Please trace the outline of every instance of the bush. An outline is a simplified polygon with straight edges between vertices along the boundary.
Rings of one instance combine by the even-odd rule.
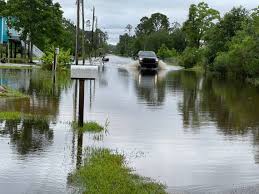
[[[226,72],[226,73],[245,78],[246,77],[258,77],[259,75],[259,47],[256,45],[258,44],[254,38],[250,36],[244,36],[246,35],[240,33],[240,36],[235,37],[229,44],[229,51],[221,53],[219,53],[215,60],[214,65],[214,70],[218,72]]]
[[[182,54],[181,58],[182,62],[182,66],[184,66],[186,68],[191,68],[193,67],[199,62],[200,58],[200,51],[196,48],[187,47]]]
[[[158,52],[158,56],[163,59],[177,57],[178,55],[177,51],[174,49],[171,50],[167,48],[165,44],[161,44],[163,45],[159,48]]]
[[[65,51],[65,50],[61,48],[58,57],[58,68],[66,68],[71,63],[71,59],[70,50]],[[54,57],[55,49],[56,48],[52,47],[50,49],[46,51],[44,55],[41,59],[43,63],[45,69],[51,70],[54,62]]]
[[[215,60],[214,65],[211,70],[214,71],[224,74],[227,72],[227,67],[229,63],[229,58],[228,54],[224,53],[219,53]]]

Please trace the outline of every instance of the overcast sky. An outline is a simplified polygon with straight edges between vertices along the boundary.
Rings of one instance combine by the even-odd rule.
[[[119,35],[125,33],[125,27],[128,23],[134,26],[134,27],[138,24],[140,19],[144,16],[149,16],[153,13],[158,12],[165,14],[169,17],[171,23],[175,21],[181,23],[187,18],[188,14],[188,9],[191,3],[197,3],[202,2],[197,0],[86,0],[86,15],[87,19],[91,18],[91,13],[93,4],[96,8],[96,14],[98,17],[98,23],[103,31],[107,31],[109,35],[109,43],[116,44],[119,38]],[[258,0],[208,0],[204,2],[206,2],[213,8],[219,10],[222,14],[229,10],[233,7],[242,5],[248,9],[252,9],[258,6],[259,4]],[[54,0],[61,4],[64,12],[65,17],[75,21],[75,17],[76,13],[75,8],[75,4],[76,0]]]

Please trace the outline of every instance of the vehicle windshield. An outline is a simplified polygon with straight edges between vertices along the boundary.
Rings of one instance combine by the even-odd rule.
[[[139,53],[139,57],[156,57],[156,54],[154,52],[150,51],[144,51]]]

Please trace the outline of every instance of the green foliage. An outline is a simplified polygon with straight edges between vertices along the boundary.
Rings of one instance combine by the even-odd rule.
[[[168,31],[170,26],[169,20],[167,16],[163,14],[159,13],[153,13],[150,18],[146,17],[144,17],[140,20],[140,24],[136,27],[136,35],[139,36],[144,35],[148,35],[154,32],[164,31]]]
[[[82,127],[80,127],[78,126],[78,122],[73,122],[72,125],[73,129],[77,130],[82,133],[88,132],[95,133],[99,133],[105,130],[105,127],[102,126],[96,122],[91,121],[91,122],[84,123]]]
[[[159,48],[164,44],[171,50],[176,50],[177,52],[181,52],[185,49],[186,45],[185,35],[179,26],[173,26],[173,28],[169,28],[169,24],[167,25],[166,19],[161,16],[165,21],[161,25],[159,29],[157,29],[158,23],[154,18],[157,14],[149,19],[145,17],[141,19],[141,23],[139,25],[136,29],[136,36],[130,36],[126,33],[120,37],[120,41],[117,45],[117,53],[121,55],[129,56],[133,56],[137,54],[141,50],[151,50],[158,53]],[[152,21],[156,21],[153,25],[148,25],[144,22],[150,23]],[[155,25],[157,27],[151,27]]]
[[[177,57],[178,55],[177,51],[174,49],[171,50],[169,49],[168,48],[165,44],[162,44],[162,45],[158,51],[158,53],[157,53],[160,58],[164,59],[168,58]]]
[[[8,0],[6,8],[3,12],[4,16],[8,17],[8,25],[15,28],[18,31],[22,33],[22,39],[25,40],[28,36],[32,43],[37,45],[40,49],[44,50],[49,44],[53,44],[57,46],[63,43],[63,38],[64,29],[62,24],[63,14],[61,7],[59,3],[55,3],[51,0],[45,1],[47,0],[25,0],[21,1],[13,0]]]
[[[208,31],[205,38],[208,51],[206,56],[208,60],[208,61],[211,65],[213,63],[215,58],[219,52],[223,52],[228,50],[228,42],[235,36],[237,32],[243,29],[244,25],[244,24],[248,22],[248,14],[247,10],[241,7],[237,7],[239,8],[233,8],[230,12],[226,13],[219,23],[218,23]]]
[[[203,40],[204,42],[204,37],[208,30],[214,26],[216,21],[220,19],[220,15],[218,11],[211,8],[209,8],[208,4],[202,2],[197,5],[193,4],[190,6],[189,13],[189,17],[187,21],[184,24],[183,28],[186,34],[189,46],[199,48],[202,42]]]
[[[25,120],[32,122],[36,120],[38,120],[42,121],[47,120],[47,116],[45,115],[34,115],[26,113],[18,112],[0,112],[0,121],[7,120],[5,121],[10,121],[10,120],[12,121]]]
[[[71,60],[70,50],[65,51],[65,50],[61,48],[58,57],[58,68],[64,68],[68,67],[69,64],[70,66]],[[44,65],[44,68],[50,70],[52,69],[52,67],[54,59],[55,47],[53,46],[48,50],[46,51],[44,55],[41,59]]]
[[[191,68],[195,66],[200,60],[200,55],[199,50],[198,50],[195,48],[187,47],[184,51],[181,56],[182,62],[182,66],[184,66],[186,68]]]
[[[219,53],[215,60],[214,66],[214,70],[223,73],[227,73],[243,77],[255,77],[259,76],[259,40],[256,40],[252,37],[251,36],[241,33],[237,36],[230,42],[229,49],[227,52]]]
[[[0,112],[0,120],[19,120],[21,117],[21,113],[19,112]]]
[[[197,65],[206,71],[209,70],[225,75],[230,74],[240,78],[255,78],[259,77],[259,37],[259,7],[253,9],[250,14],[244,7],[235,7],[225,14],[223,18],[220,18],[220,13],[216,10],[209,7],[207,3],[202,2],[196,5],[192,4],[189,10],[189,16],[182,28],[179,23],[174,23],[170,26],[168,23],[168,18],[162,14],[154,14],[150,17],[144,17],[140,20],[140,24],[136,28],[136,35],[132,37],[121,37],[120,41],[116,48],[121,48],[126,38],[130,39],[126,50],[120,49],[119,53],[123,53],[124,55],[135,54],[142,50],[150,50],[157,52],[158,56],[164,59],[173,57],[178,59],[180,64],[186,68],[192,68]]]
[[[131,169],[127,167],[127,163],[125,159],[125,156],[118,153],[114,153],[107,149],[88,148],[86,151],[86,158],[83,165],[75,174],[72,179],[73,182],[82,186],[84,190],[84,194],[122,194],[164,194],[166,193],[164,185],[154,182],[147,178],[141,177],[135,174],[133,174]]]
[[[10,88],[5,87],[5,90],[7,91],[1,92],[0,90],[0,99],[1,97],[4,98],[2,97],[6,98],[8,97],[9,98],[28,98],[28,96],[20,92]]]

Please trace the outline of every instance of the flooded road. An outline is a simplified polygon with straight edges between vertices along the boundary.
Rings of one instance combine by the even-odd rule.
[[[129,166],[135,169],[138,174],[160,181],[166,184],[170,193],[179,192],[203,193],[212,192],[224,192],[235,188],[255,186],[259,183],[259,90],[248,85],[232,81],[225,81],[191,72],[182,71],[172,67],[162,70],[158,74],[154,73],[139,72],[133,66],[134,62],[127,58],[111,56],[110,62],[105,64],[100,70],[99,79],[95,81],[87,81],[85,85],[85,120],[95,120],[104,125],[109,120],[109,133],[100,141],[95,141],[90,135],[85,134],[83,140],[83,146],[101,146],[125,153],[129,161]],[[66,73],[57,74],[54,85],[50,74],[39,70],[0,70],[0,84],[10,86],[30,95],[30,99],[0,99],[0,112],[7,112],[11,111],[37,115],[45,119],[29,121],[0,121],[0,193],[10,194],[25,193],[69,193],[73,190],[69,184],[69,177],[76,167],[78,156],[77,135],[72,131],[70,123],[77,118],[77,108],[75,90],[75,81],[70,81],[70,75]]]

